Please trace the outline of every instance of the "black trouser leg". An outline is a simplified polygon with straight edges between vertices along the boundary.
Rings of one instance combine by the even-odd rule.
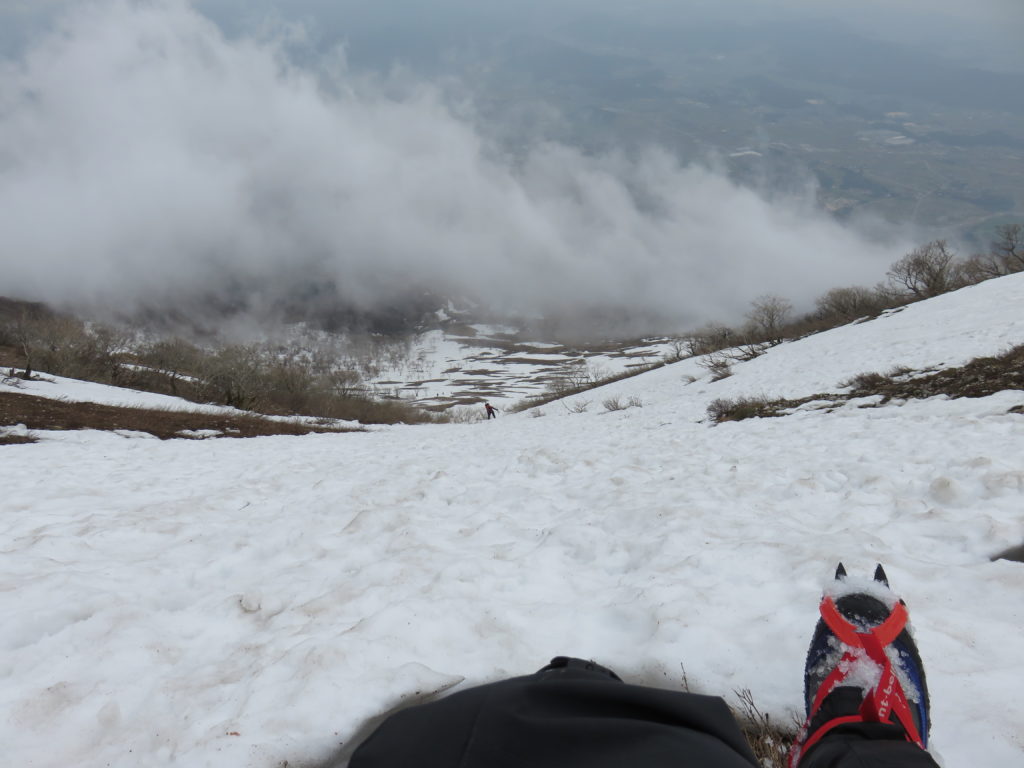
[[[758,764],[724,701],[720,698],[624,684],[609,670],[587,661],[560,657],[535,674],[469,689],[427,704],[403,710],[388,718],[353,755],[349,768],[757,768]]]

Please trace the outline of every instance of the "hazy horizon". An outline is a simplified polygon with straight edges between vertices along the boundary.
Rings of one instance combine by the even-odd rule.
[[[839,221],[819,206],[819,179],[799,164],[783,162],[778,174],[760,170],[741,179],[715,146],[666,144],[648,129],[582,132],[578,106],[543,93],[544,65],[519,70],[486,46],[516,33],[586,37],[587,46],[600,46],[619,10],[567,0],[518,6],[449,0],[411,16],[406,3],[230,1],[68,3],[0,4],[0,18],[21,20],[0,64],[0,225],[5,293],[66,304],[123,304],[125,308],[172,306],[183,297],[247,290],[267,301],[321,283],[332,286],[339,301],[365,309],[419,290],[472,298],[497,312],[645,311],[683,323],[736,318],[758,294],[779,293],[803,308],[828,288],[881,280],[887,266],[926,234],[912,221],[887,223],[869,213]],[[718,4],[688,3],[689,20],[654,1],[637,3],[632,19],[642,33],[663,17],[685,27],[729,19]],[[837,3],[832,14],[794,0],[780,16],[806,12],[808,22],[843,25],[853,3]],[[982,30],[1015,12],[995,1],[974,17]],[[586,83],[595,54],[568,73],[557,67],[547,73]],[[756,2],[734,3],[754,20],[768,12]],[[627,73],[631,58],[609,58]],[[615,46],[632,46],[625,29]],[[908,14],[922,4],[904,1]]]

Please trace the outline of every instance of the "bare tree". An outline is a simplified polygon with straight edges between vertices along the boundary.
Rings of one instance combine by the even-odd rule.
[[[781,297],[772,295],[764,295],[752,302],[751,309],[746,316],[751,325],[753,335],[759,337],[773,345],[781,343],[783,339],[783,329],[791,314],[793,307],[789,301]]]
[[[1024,271],[1024,228],[1019,224],[1003,225],[997,229],[997,238],[992,244],[992,255],[1002,266],[1005,274]]]
[[[153,367],[159,373],[165,376],[169,382],[171,394],[178,395],[180,385],[199,370],[202,364],[203,352],[190,343],[179,338],[157,340],[138,352],[138,358],[143,364]]]
[[[712,381],[719,381],[732,375],[732,368],[731,370],[732,359],[723,353],[719,352],[709,354],[698,361],[698,365],[710,372]]]
[[[817,311],[819,316],[824,319],[836,319],[846,321],[852,320],[876,313],[882,308],[883,302],[875,291],[865,287],[855,286],[832,289],[816,300]]]
[[[25,359],[25,364],[22,376],[23,380],[31,380],[33,374],[35,335],[26,312],[22,311],[14,325],[12,334],[16,345],[21,351]]]
[[[261,405],[265,394],[265,377],[262,372],[265,361],[258,347],[237,345],[223,348],[203,360],[201,393],[206,399],[245,410],[255,409]]]
[[[687,339],[690,355],[697,356],[711,353],[733,345],[735,341],[735,332],[727,326],[719,324],[711,324],[694,331]]]
[[[666,363],[671,363],[678,362],[690,356],[692,347],[692,343],[684,339],[673,339],[669,344],[669,350],[665,353],[664,358]]]
[[[936,240],[914,250],[892,265],[887,274],[890,284],[899,289],[903,289],[914,297],[921,299],[930,298],[963,286],[966,282],[963,268],[957,261],[945,240]]]
[[[971,284],[1024,270],[1024,229],[1018,224],[1000,226],[997,230],[997,238],[991,242],[989,253],[973,254],[962,266],[965,280]]]

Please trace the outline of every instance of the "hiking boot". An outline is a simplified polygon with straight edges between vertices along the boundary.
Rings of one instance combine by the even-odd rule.
[[[909,628],[906,604],[892,593],[883,569],[879,564],[872,581],[850,579],[840,563],[834,582],[826,590],[820,605],[821,615],[810,644],[805,667],[805,702],[807,718],[790,753],[789,768],[795,768],[806,753],[834,728],[848,724],[868,722],[892,724],[901,728],[906,739],[925,749],[930,725],[927,686],[922,662]]]

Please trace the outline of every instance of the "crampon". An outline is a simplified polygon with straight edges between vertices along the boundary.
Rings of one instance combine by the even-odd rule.
[[[902,727],[905,738],[923,749],[927,747],[929,724],[928,696],[923,666],[908,626],[908,615],[905,603],[891,592],[886,574],[879,564],[872,580],[857,581],[849,578],[841,563],[834,582],[826,590],[820,604],[821,617],[812,639],[805,669],[805,699],[807,718],[789,754],[789,768],[795,768],[811,749],[836,728],[855,723],[885,723]]]

